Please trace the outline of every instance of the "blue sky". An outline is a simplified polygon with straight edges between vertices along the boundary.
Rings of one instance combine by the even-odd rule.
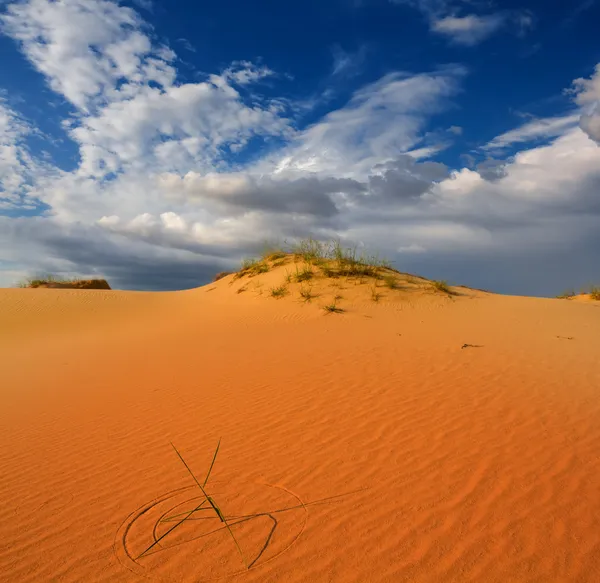
[[[600,0],[569,2],[525,2],[480,0],[326,0],[301,2],[230,2],[73,0],[4,0],[0,6],[0,283],[8,286],[24,276],[46,272],[107,277],[114,287],[126,289],[179,289],[206,283],[216,271],[234,267],[242,256],[258,251],[265,241],[303,237],[334,238],[390,257],[398,269],[506,293],[553,296],[567,288],[600,282],[598,255],[600,248],[600,46],[597,36]]]

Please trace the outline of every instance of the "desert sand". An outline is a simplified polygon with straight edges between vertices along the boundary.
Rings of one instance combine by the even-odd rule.
[[[455,286],[451,296],[433,290],[424,280],[400,277],[399,290],[345,278],[315,281],[312,301],[303,301],[295,282],[279,300],[268,291],[282,283],[289,264],[252,277],[227,276],[199,289],[164,293],[55,289],[1,289],[0,299],[0,580],[8,582],[165,582],[240,581],[267,583],[362,582],[600,582],[600,302],[503,296]],[[203,495],[170,443],[202,482],[221,437],[221,445],[205,491],[218,503],[250,568],[246,568],[226,527],[206,504],[167,536],[164,532],[200,504]],[[322,310],[337,296],[341,314]]]

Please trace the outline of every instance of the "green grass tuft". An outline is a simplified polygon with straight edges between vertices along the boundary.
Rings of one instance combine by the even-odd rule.
[[[337,305],[335,299],[334,301],[322,307],[328,313],[343,313],[345,310]]]
[[[453,293],[451,289],[450,289],[446,280],[433,280],[432,282],[431,280],[431,285],[434,290],[438,292],[447,294],[448,295],[453,295]]]
[[[305,302],[309,302],[315,297],[316,297],[312,292],[312,288],[303,286],[300,289],[300,295],[304,300]]]
[[[296,265],[296,272],[294,278],[296,282],[301,283],[312,279],[314,275],[314,272],[310,265],[306,264],[300,271]]]
[[[397,279],[394,275],[390,274],[387,274],[383,276],[383,278],[384,284],[390,289],[394,290],[399,289],[399,285]]]
[[[569,299],[575,296],[576,294],[575,290],[574,289],[570,289],[557,296],[556,295],[557,299]]]
[[[271,297],[273,297],[279,299],[287,295],[288,291],[287,287],[285,284],[279,285],[281,286],[271,288],[270,293]]]
[[[600,287],[596,286],[591,286],[590,291],[590,298],[596,301],[600,301]]]
[[[371,289],[371,297],[372,301],[377,302],[381,299],[382,295],[383,294],[379,293],[375,285]]]
[[[269,271],[269,265],[264,261],[253,258],[245,258],[242,262],[241,270],[235,274],[234,279],[240,278],[246,275],[252,277]]]
[[[326,257],[326,246],[321,242],[311,238],[308,239],[302,240],[295,245],[292,249],[292,253],[297,257],[302,259],[309,264],[318,264]]]
[[[73,278],[69,279],[64,277],[52,274],[47,274],[29,278],[24,280],[17,283],[17,287],[24,288],[34,288],[53,283],[68,283],[72,282],[77,281],[77,278]]]

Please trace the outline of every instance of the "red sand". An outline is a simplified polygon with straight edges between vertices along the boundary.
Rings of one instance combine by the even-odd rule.
[[[280,301],[269,296],[269,288],[282,282],[284,267],[252,279],[227,277],[203,288],[173,294],[82,290],[0,289],[0,580],[10,582],[196,582],[205,581],[292,582],[598,582],[600,574],[600,302],[507,297],[455,288],[461,295],[449,298],[414,285],[400,291],[380,288],[381,300],[372,302],[369,285],[339,280],[317,284],[318,298],[303,304],[295,283]],[[246,570],[232,540],[214,513],[199,511],[140,560],[136,557],[175,522],[167,520],[198,505],[201,493],[170,445],[172,441],[196,474],[204,477],[220,436],[222,445],[206,491],[219,503],[252,567]],[[321,307],[339,293],[344,313],[326,315]]]

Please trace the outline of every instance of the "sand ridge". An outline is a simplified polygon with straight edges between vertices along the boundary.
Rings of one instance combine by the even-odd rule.
[[[343,278],[310,282],[315,296],[307,303],[294,280],[279,300],[269,291],[283,284],[295,267],[291,263],[252,277],[228,276],[203,288],[170,293],[104,292],[89,290],[0,290],[0,497],[0,579],[10,581],[117,582],[142,581],[362,582],[517,581],[595,582],[600,578],[600,312],[593,302],[510,297],[454,287],[452,296],[434,292],[424,280],[399,276],[399,289]],[[136,561],[136,551],[161,533],[171,517],[189,509],[199,495],[189,474],[171,448],[172,441],[198,475],[206,471],[219,438],[223,441],[207,489],[219,500],[253,565],[246,571],[229,536],[213,516],[188,522],[153,555]],[[344,313],[326,313],[322,308],[336,298]]]

